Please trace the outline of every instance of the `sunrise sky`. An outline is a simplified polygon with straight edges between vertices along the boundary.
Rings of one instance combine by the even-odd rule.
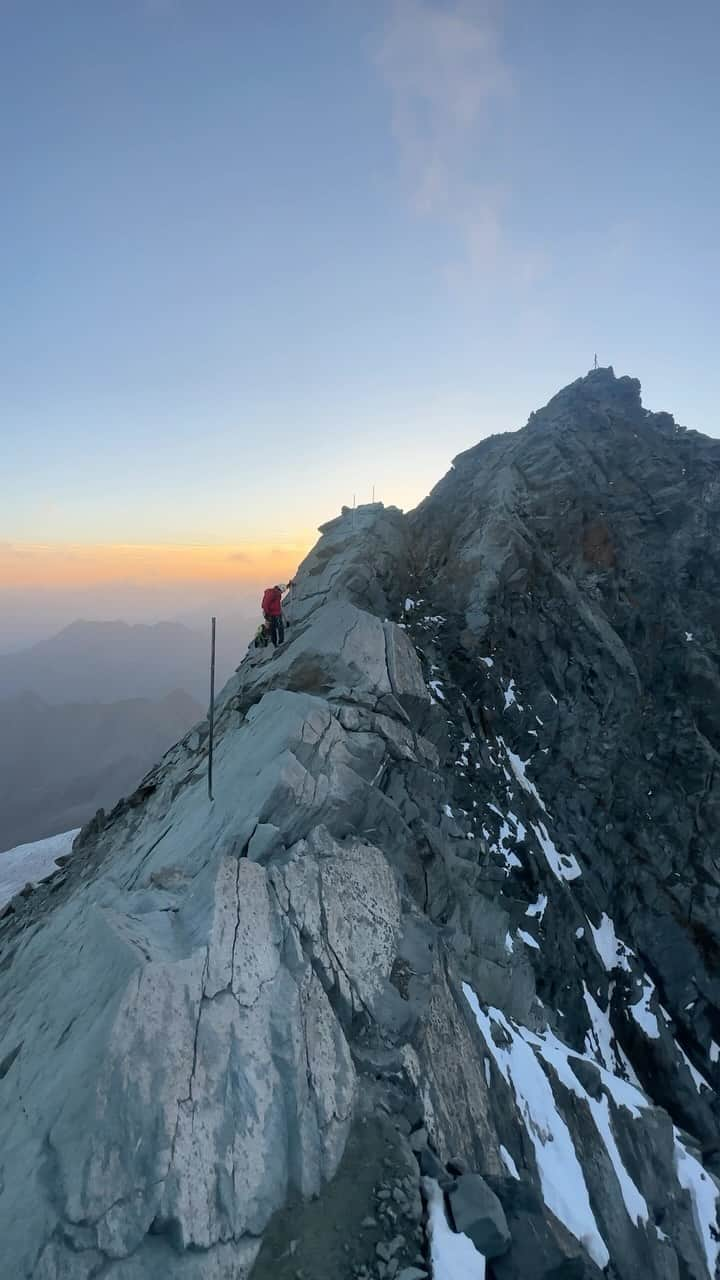
[[[720,19],[716,0],[608,0],[602,5],[524,0],[130,0],[5,0],[0,18],[0,141],[4,182],[0,205],[2,501],[0,505],[0,651],[81,616],[180,617],[251,598],[264,580],[287,577],[314,539],[316,527],[354,497],[415,506],[460,451],[490,432],[516,428],[560,387],[599,361],[641,378],[648,407],[671,409],[685,424],[717,434],[720,372],[716,349],[720,274],[717,55]]]

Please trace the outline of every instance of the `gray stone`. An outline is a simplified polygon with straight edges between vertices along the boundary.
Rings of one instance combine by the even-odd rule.
[[[436,1180],[442,1184],[442,1181],[448,1179],[448,1171],[433,1151],[426,1146],[419,1152],[419,1165],[421,1173]]]
[[[409,1143],[412,1150],[418,1153],[427,1145],[428,1136],[426,1128],[422,1127],[410,1134]]]
[[[498,1198],[484,1180],[478,1174],[465,1174],[458,1177],[456,1184],[448,1191],[448,1201],[456,1230],[468,1236],[483,1255],[492,1260],[505,1254],[510,1246],[511,1237],[504,1211]]]

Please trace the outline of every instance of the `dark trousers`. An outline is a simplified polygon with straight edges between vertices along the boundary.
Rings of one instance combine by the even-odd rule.
[[[270,632],[270,636],[273,646],[276,647],[284,642],[284,621],[282,615],[276,616],[266,615],[266,620],[268,624]]]

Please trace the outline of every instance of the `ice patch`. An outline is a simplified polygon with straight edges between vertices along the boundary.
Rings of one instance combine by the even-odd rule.
[[[73,841],[81,829],[76,829],[39,841],[21,845],[0,853],[0,907],[12,899],[28,882],[35,884],[45,879],[58,869],[56,862],[57,858],[71,854]]]
[[[423,1178],[422,1183],[428,1206],[428,1228],[430,1239],[430,1251],[433,1280],[485,1280],[485,1257],[479,1253],[470,1239],[463,1233],[453,1232],[448,1223],[445,1211],[443,1194],[435,1179]]]
[[[537,824],[531,824],[533,830],[551,869],[557,878],[569,882],[574,880],[582,875],[582,870],[573,855],[561,855],[551,839],[544,824],[541,822]]]
[[[519,1181],[521,1180],[515,1163],[511,1155],[502,1144],[499,1149],[501,1158],[510,1176]]]

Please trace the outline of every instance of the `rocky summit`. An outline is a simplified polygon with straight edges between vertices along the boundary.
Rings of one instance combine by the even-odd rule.
[[[287,609],[289,635],[278,652],[251,649],[217,701],[213,801],[207,793],[208,722],[200,723],[146,776],[137,792],[80,832],[72,856],[45,884],[10,901],[0,922],[0,1276],[6,1280],[423,1280],[716,1280],[720,1247],[717,1218],[720,1166],[720,769],[720,444],[642,407],[639,382],[599,368],[563,390],[520,431],[487,439],[459,457],[426,501],[410,515],[373,503],[331,521],[299,571]]]

